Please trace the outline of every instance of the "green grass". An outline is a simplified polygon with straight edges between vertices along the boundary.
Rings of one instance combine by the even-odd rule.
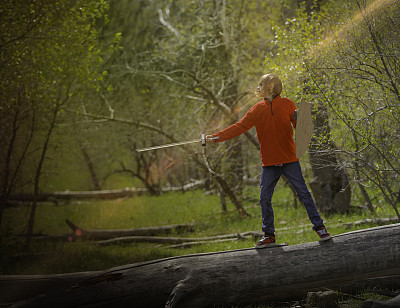
[[[261,230],[261,221],[257,187],[250,187],[246,189],[244,205],[251,216],[241,220],[233,205],[228,202],[228,213],[222,213],[219,197],[214,195],[205,195],[202,191],[166,193],[159,197],[144,196],[120,200],[76,202],[67,203],[56,206],[50,203],[38,205],[34,233],[53,234],[63,234],[72,232],[64,222],[65,217],[84,229],[126,229],[186,223],[195,223],[195,232],[178,235],[186,237],[200,237],[257,230]],[[49,242],[33,241],[31,251],[34,255],[24,257],[24,238],[17,234],[25,234],[29,212],[29,207],[6,208],[2,226],[0,274],[44,274],[106,269],[115,266],[179,255],[254,247],[255,240],[206,244],[186,249],[172,249],[162,245],[138,243],[121,245],[103,246],[92,245],[88,242]],[[312,230],[305,209],[301,206],[293,208],[293,198],[289,189],[279,184],[273,199],[278,242],[287,242],[291,245],[318,240],[317,235]],[[335,215],[324,218],[327,227],[339,224],[373,217],[367,212],[358,211],[347,215]],[[382,207],[376,217],[393,217],[393,210],[389,207]],[[333,227],[328,229],[333,235],[354,230],[341,227]],[[286,227],[296,227],[286,231],[278,231]],[[302,225],[307,225],[304,229],[295,228]]]

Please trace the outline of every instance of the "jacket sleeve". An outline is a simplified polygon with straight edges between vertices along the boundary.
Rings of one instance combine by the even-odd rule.
[[[255,105],[247,112],[241,120],[230,126],[212,135],[215,137],[219,137],[221,138],[215,141],[220,142],[228,140],[240,135],[244,133],[250,129],[255,125],[256,117],[256,105]]]

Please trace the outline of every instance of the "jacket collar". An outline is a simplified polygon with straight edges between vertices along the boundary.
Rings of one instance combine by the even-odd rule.
[[[280,94],[273,96],[272,102],[273,101],[276,99],[280,99],[281,98]],[[264,102],[269,102],[269,99],[265,98],[264,97]]]

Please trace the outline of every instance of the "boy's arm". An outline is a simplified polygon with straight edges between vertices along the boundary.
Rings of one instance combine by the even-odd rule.
[[[255,106],[249,110],[241,120],[230,126],[218,132],[213,134],[212,137],[219,137],[219,139],[213,141],[217,142],[220,142],[228,140],[240,135],[244,133],[254,126],[255,124]],[[209,138],[209,136],[206,137]]]

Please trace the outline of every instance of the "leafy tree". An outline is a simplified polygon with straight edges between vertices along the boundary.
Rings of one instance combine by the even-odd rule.
[[[2,95],[1,122],[8,123],[13,118],[12,125],[6,125],[1,137],[2,145],[1,156],[6,158],[1,170],[2,184],[2,201],[0,207],[0,219],[9,193],[24,190],[33,191],[34,197],[29,222],[27,244],[29,248],[33,226],[43,167],[53,134],[64,115],[63,110],[85,96],[85,91],[95,91],[103,77],[99,70],[102,59],[102,51],[98,43],[97,20],[102,17],[107,7],[106,2],[101,0],[93,2],[53,0],[54,1],[32,1],[28,4],[14,1],[1,1],[1,16],[0,37],[2,58],[0,87]]]
[[[391,1],[379,3],[354,0],[347,4],[343,16],[344,20],[332,35],[322,42],[325,50],[319,49],[319,58],[310,69],[314,84],[318,87],[320,99],[326,103],[334,120],[338,123],[334,131],[341,155],[345,161],[347,168],[354,169],[354,180],[358,185],[367,205],[374,212],[370,195],[371,191],[376,201],[385,201],[390,204],[400,218],[399,212],[396,206],[399,202],[399,194],[400,188],[398,183],[399,171],[399,139],[398,132],[400,108],[399,85],[399,79],[394,76],[399,76],[399,42],[394,38],[399,35],[400,23],[399,15],[400,7],[396,1]],[[354,12],[352,15],[345,12]]]

